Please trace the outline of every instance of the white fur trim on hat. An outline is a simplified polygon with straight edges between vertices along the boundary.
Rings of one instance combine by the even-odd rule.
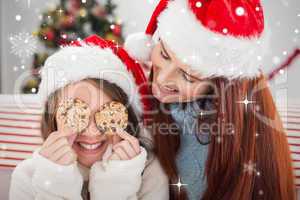
[[[54,54],[47,59],[44,67],[42,68],[41,75],[42,80],[40,85],[38,94],[40,95],[43,101],[46,101],[50,94],[61,88],[65,87],[66,85],[80,81],[87,78],[94,78],[106,80],[119,86],[127,95],[130,103],[137,114],[141,115],[143,110],[140,100],[140,95],[133,76],[127,69],[127,68],[119,58],[108,48],[103,49],[97,46],[92,46],[87,45],[83,46],[71,46],[65,47]]]
[[[194,70],[200,73],[203,77],[220,76],[226,77],[230,79],[247,77],[249,78],[257,76],[260,72],[263,57],[267,46],[265,42],[266,32],[259,38],[250,38],[236,37],[229,35],[223,35],[212,31],[202,25],[191,10],[186,0],[175,0],[169,2],[168,7],[162,12],[158,18],[158,35],[162,40],[176,55],[180,60],[190,66]],[[225,26],[223,30],[227,30]]]
[[[143,32],[139,32],[141,33],[136,33],[129,35],[126,39],[124,46],[125,49],[127,50],[128,54],[134,58],[139,61],[145,62],[150,60],[151,53],[154,46],[154,42],[151,35],[147,35]]]

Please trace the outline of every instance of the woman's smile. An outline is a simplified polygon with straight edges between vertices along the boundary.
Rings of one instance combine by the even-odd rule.
[[[174,94],[178,92],[178,90],[171,88],[167,86],[164,86],[158,85],[160,92],[160,93],[165,94]]]
[[[163,101],[164,98],[170,98],[168,97],[176,95],[178,94],[178,90],[176,89],[171,88],[167,86],[163,86],[158,84],[155,84],[152,89],[153,95],[160,100]]]

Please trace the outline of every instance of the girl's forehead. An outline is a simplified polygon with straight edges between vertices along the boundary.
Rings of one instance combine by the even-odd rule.
[[[70,84],[63,89],[61,95],[60,94],[61,98],[60,100],[67,99],[73,99],[77,98],[83,101],[88,104],[91,109],[95,108],[95,109],[110,101],[112,101],[112,98],[108,95],[99,87],[94,83],[90,81],[81,81],[79,82]]]

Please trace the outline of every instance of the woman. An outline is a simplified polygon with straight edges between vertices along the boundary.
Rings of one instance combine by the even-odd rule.
[[[221,0],[206,1],[202,0],[161,0],[154,12],[146,31],[146,35],[135,34],[129,37],[125,45],[128,51],[140,61],[145,61],[151,58],[152,64],[150,79],[152,86],[152,92],[156,102],[156,107],[153,124],[153,133],[156,144],[156,153],[170,181],[170,199],[207,199],[212,200],[219,199],[242,200],[255,199],[275,200],[296,199],[290,153],[282,125],[265,78],[260,68],[266,39],[263,10],[259,0],[245,1],[239,0],[235,1]],[[159,39],[156,44],[151,40],[155,32]],[[142,50],[142,46],[149,47]]]

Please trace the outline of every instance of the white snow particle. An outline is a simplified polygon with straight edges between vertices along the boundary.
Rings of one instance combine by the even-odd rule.
[[[237,7],[235,11],[236,13],[236,15],[241,16],[245,14],[245,9],[242,7]]]
[[[21,15],[16,15],[15,17],[16,21],[21,21],[22,18]]]
[[[255,173],[258,175],[256,176],[260,176],[261,175],[260,172]]]
[[[219,145],[222,141],[222,140],[221,136],[218,136],[217,139],[217,143],[219,143]]]
[[[245,172],[251,175],[252,174],[255,172],[256,172],[256,164],[251,161],[249,161],[249,162],[244,164],[244,172]]]
[[[281,22],[279,21],[277,21],[276,24],[276,26],[281,26]]]
[[[284,74],[284,70],[282,69],[280,70],[279,71],[280,74]]]
[[[229,33],[228,32],[228,29],[227,28],[223,28],[222,32],[225,34]]]
[[[66,34],[62,34],[61,36],[63,39],[67,39],[67,35]]]
[[[274,56],[272,60],[275,65],[279,64],[280,62],[280,58],[278,56]]]
[[[148,0],[149,5],[150,4],[153,4],[154,2],[154,0]]]
[[[48,180],[47,179],[44,183],[45,187],[48,188],[51,184],[52,183]]]
[[[196,7],[198,8],[202,7],[202,3],[199,1],[196,2]]]
[[[37,89],[36,88],[32,88],[31,91],[32,93],[36,93]]]
[[[74,55],[72,55],[71,58],[72,61],[74,61],[78,58]]]

